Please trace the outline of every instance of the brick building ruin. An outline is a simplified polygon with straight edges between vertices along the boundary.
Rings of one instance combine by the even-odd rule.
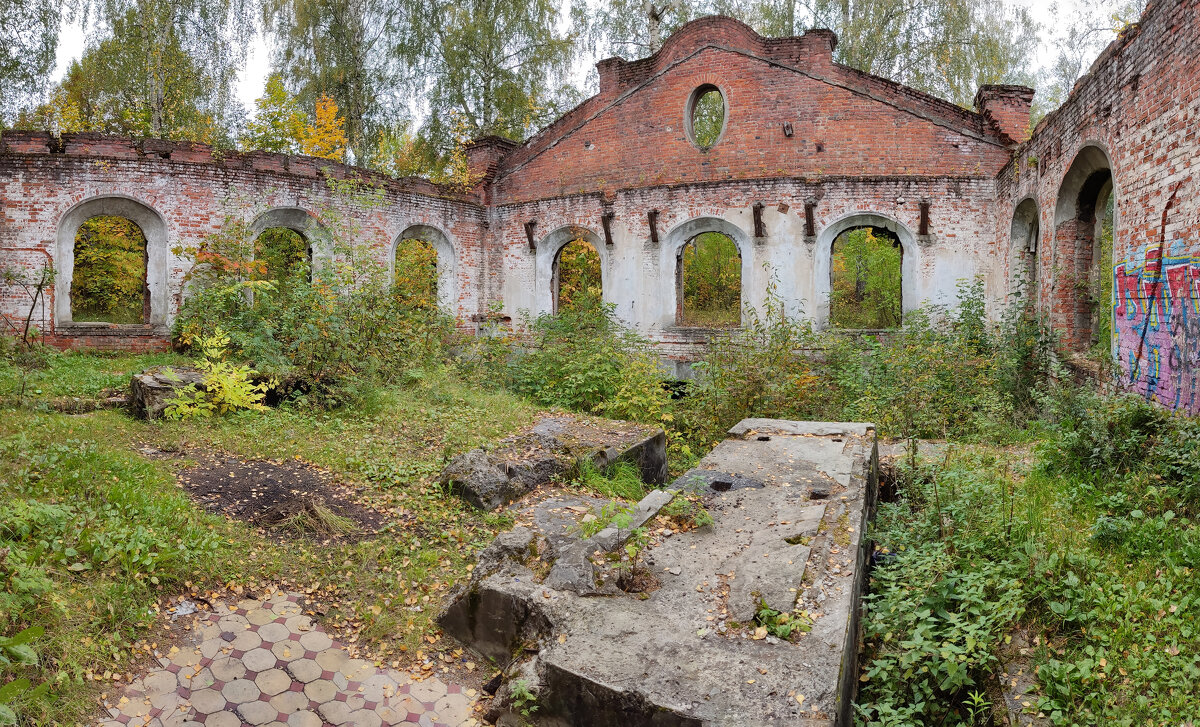
[[[884,231],[901,247],[903,309],[955,302],[958,281],[982,276],[991,314],[1023,298],[1046,314],[1068,349],[1083,351],[1096,343],[1103,316],[1111,315],[1111,345],[1128,386],[1169,406],[1200,412],[1196,393],[1200,351],[1200,0],[1157,1],[1103,52],[1063,105],[1029,130],[1030,88],[983,86],[970,110],[833,62],[834,34],[818,29],[794,38],[765,39],[734,19],[711,16],[686,25],[649,58],[628,62],[615,57],[597,63],[601,91],[522,144],[486,137],[469,148],[471,167],[483,178],[470,192],[454,192],[417,179],[394,180],[314,158],[216,151],[202,144],[6,131],[0,139],[0,266],[34,271],[50,265],[56,273],[54,288],[34,312],[34,321],[54,346],[141,349],[163,348],[185,291],[186,260],[176,252],[217,231],[227,219],[238,219],[255,231],[284,226],[306,237],[316,260],[328,254],[321,211],[352,217],[381,260],[392,264],[398,242],[414,236],[430,241],[438,253],[438,297],[464,327],[476,327],[494,302],[510,317],[553,310],[559,249],[574,238],[587,240],[599,254],[604,296],[620,317],[656,342],[667,359],[693,361],[711,330],[681,324],[681,250],[700,233],[719,232],[733,240],[741,256],[742,306],[761,308],[771,276],[789,310],[825,327],[829,320],[831,244],[841,232],[865,226]],[[146,313],[141,324],[73,323],[70,296],[76,230],[96,215],[120,215],[138,224],[146,238]],[[725,118],[715,142],[700,142],[691,123],[698,98],[716,90]],[[358,178],[383,190],[383,205],[365,209],[330,192],[329,179]],[[1113,267],[1102,271],[1098,211],[1113,199]],[[30,304],[23,288],[0,286],[0,314],[23,322]],[[1112,307],[1094,301],[1094,280],[1112,274]]]

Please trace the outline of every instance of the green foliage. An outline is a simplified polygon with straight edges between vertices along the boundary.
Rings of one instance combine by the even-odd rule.
[[[682,325],[722,327],[738,326],[741,322],[741,259],[739,250],[733,240],[721,233],[703,233],[687,244],[681,252],[683,277]]]
[[[203,372],[203,386],[199,389],[194,383],[184,387],[169,401],[164,413],[167,418],[180,420],[217,415],[246,410],[253,411],[265,411],[267,407],[262,403],[269,388],[268,382],[254,383],[251,379],[255,372],[246,366],[239,366],[225,360],[230,339],[218,326],[212,336],[198,336],[194,344],[202,355],[196,366]]]
[[[501,374],[513,390],[541,404],[645,422],[659,422],[669,397],[662,386],[662,375],[649,342],[617,321],[609,304],[566,310],[557,315],[543,315],[525,322],[529,332],[528,345],[513,351]]]
[[[127,219],[119,217],[102,216],[90,218],[82,224],[76,234],[74,246],[74,269],[71,286],[72,318],[77,321],[96,320],[117,323],[144,323],[144,307],[146,272],[146,240],[139,227]]]
[[[394,267],[394,285],[397,293],[417,308],[436,309],[438,302],[438,255],[432,244],[422,239],[401,240],[396,249]]]
[[[601,262],[598,252],[587,242],[580,237],[568,243],[558,252],[557,269],[558,291],[557,307],[560,311],[580,307],[594,307],[602,304],[602,285]]]
[[[707,526],[713,524],[713,518],[703,504],[702,498],[696,495],[679,493],[662,509],[659,514],[669,519],[682,530],[690,530]]]
[[[810,632],[812,625],[811,620],[800,614],[778,611],[771,608],[764,602],[760,601],[754,617],[754,622],[757,626],[765,629],[767,634],[783,640],[789,640],[793,633]]]
[[[396,381],[406,371],[440,360],[453,329],[451,320],[426,301],[416,300],[393,284],[387,269],[366,245],[355,241],[357,234],[330,213],[322,217],[330,224],[323,233],[335,256],[311,276],[304,262],[295,261],[285,285],[254,279],[262,268],[254,258],[246,224],[233,219],[196,249],[182,251],[195,262],[190,277],[194,291],[184,303],[174,328],[175,338],[188,345],[202,336],[212,336],[218,323],[229,336],[231,356],[250,362],[254,369],[279,380],[289,390],[306,396],[315,404],[336,405],[361,398],[374,387]],[[361,204],[371,204],[371,195],[345,190]]]
[[[509,694],[513,708],[526,719],[530,718],[538,709],[537,703],[537,696],[531,691],[527,680],[523,679],[516,679],[509,683]]]
[[[730,426],[749,416],[789,418],[803,418],[802,413],[813,406],[813,397],[818,396],[817,381],[809,355],[817,340],[808,324],[788,314],[773,281],[769,284],[764,311],[748,310],[746,326],[727,335],[712,338],[706,359],[694,365],[695,378],[685,399],[679,402],[678,411],[679,428],[690,441],[703,446],[717,441]]]
[[[695,102],[690,119],[693,139],[700,148],[706,150],[715,145],[719,139],[725,125],[725,111],[724,100],[719,90],[713,89],[704,92]]]
[[[986,436],[996,438],[1011,435],[1013,424],[1028,420],[1034,414],[1032,397],[1046,376],[1051,340],[1039,323],[1020,310],[1011,313],[994,325],[984,317],[982,280],[959,284],[959,307],[950,313],[939,309],[913,311],[903,328],[875,343],[868,338],[862,348],[850,341],[835,342],[827,351],[826,375],[836,383],[843,409],[830,417],[873,422],[888,436],[932,438]]]
[[[46,632],[43,626],[30,626],[10,637],[0,636],[0,675],[14,667],[32,667],[38,664],[39,659],[31,644]],[[14,725],[19,724],[19,716],[12,705],[18,701],[32,701],[40,698],[48,692],[50,684],[44,683],[35,689],[30,689],[31,681],[24,678],[15,679],[6,683],[0,677],[0,726]]]
[[[626,462],[618,462],[610,467],[607,472],[601,472],[589,461],[584,461],[578,482],[585,488],[605,497],[634,501],[638,501],[646,495],[646,485],[642,480],[639,470],[633,464]]]
[[[894,328],[900,325],[902,313],[901,250],[888,236],[874,236],[872,228],[860,228],[843,233],[834,243],[831,264],[832,283],[831,288],[830,313],[831,324],[835,327],[849,329],[879,329]]]

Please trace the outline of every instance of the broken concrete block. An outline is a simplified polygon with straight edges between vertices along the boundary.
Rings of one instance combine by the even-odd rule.
[[[134,414],[144,419],[155,419],[161,417],[170,400],[177,396],[180,390],[194,384],[198,389],[203,387],[203,373],[194,367],[174,367],[164,366],[147,369],[132,376],[129,403]]]
[[[515,501],[536,488],[577,469],[581,462],[588,461],[603,469],[623,460],[636,464],[644,481],[658,485],[666,480],[666,439],[662,430],[625,422],[617,422],[570,416],[557,416],[542,418],[529,429],[504,440],[492,450],[477,449],[458,456],[443,471],[439,481],[479,509],[491,510]]]

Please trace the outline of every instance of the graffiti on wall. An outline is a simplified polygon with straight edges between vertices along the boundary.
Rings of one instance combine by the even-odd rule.
[[[1152,244],[1139,249],[1130,259],[1114,265],[1113,349],[1124,384],[1149,399],[1154,398],[1164,405],[1194,413],[1200,412],[1197,387],[1200,376],[1200,256],[1191,253],[1181,241],[1174,241],[1164,250],[1162,244]]]

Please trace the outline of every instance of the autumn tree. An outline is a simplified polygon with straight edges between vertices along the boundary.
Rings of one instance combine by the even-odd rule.
[[[247,134],[244,140],[244,146],[264,151],[280,153],[296,153],[300,147],[299,141],[305,133],[306,120],[295,98],[287,91],[282,77],[275,72],[269,76],[265,86],[264,95],[256,100],[256,111],[254,117],[247,123]]]
[[[16,113],[22,103],[37,93],[43,86],[44,81],[54,66],[63,5],[60,0],[0,0],[0,90],[0,127]]]
[[[323,95],[317,99],[313,122],[306,126],[300,139],[302,153],[337,161],[343,161],[346,153],[347,139],[344,129],[344,124],[335,101],[328,96]]]
[[[272,74],[268,79],[263,96],[256,100],[256,114],[247,126],[247,133],[243,140],[244,148],[281,153],[301,153],[337,161],[344,161],[347,145],[344,122],[340,115],[336,102],[328,96],[319,97],[311,120],[307,119],[295,97],[288,92],[280,75]]]
[[[179,37],[172,31],[154,39],[155,22],[132,10],[112,23],[111,33],[89,46],[80,59],[72,62],[64,79],[55,87],[48,102],[32,113],[23,114],[22,124],[54,131],[94,131],[132,136],[195,140],[216,143],[227,140],[230,130],[223,126],[212,104],[212,97],[221,81],[210,76],[185,50]]]
[[[295,91],[300,106],[314,114],[321,96],[331,97],[340,110],[345,125],[346,145],[358,164],[370,158],[384,130],[404,117],[402,90],[402,66],[396,49],[408,42],[414,8],[420,5],[414,0],[264,0],[263,15],[266,25],[276,40],[273,65]]]

